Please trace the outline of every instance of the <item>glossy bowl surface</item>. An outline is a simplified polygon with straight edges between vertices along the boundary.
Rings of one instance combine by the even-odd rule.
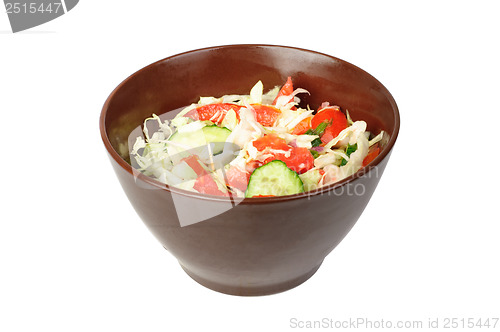
[[[142,220],[165,248],[177,258],[185,271],[194,279],[203,285],[219,292],[237,295],[263,295],[285,291],[298,285],[313,275],[324,259],[340,242],[355,224],[371,197],[385,168],[399,131],[399,114],[397,106],[389,91],[374,77],[352,64],[326,54],[291,47],[268,45],[226,45],[196,50],[172,56],[154,63],[136,72],[125,80],[110,94],[103,107],[100,119],[101,135],[116,174],[128,198]],[[251,198],[236,203],[220,197],[203,195],[169,187],[136,171],[130,166],[128,152],[135,138],[131,133],[138,130],[145,119],[153,113],[174,116],[173,112],[198,100],[200,96],[221,96],[225,94],[247,94],[252,86],[260,79],[267,89],[281,84],[291,75],[295,86],[305,88],[311,95],[301,95],[301,105],[315,109],[325,100],[348,110],[353,120],[366,120],[370,132],[386,131],[390,136],[379,156],[367,167],[337,183],[313,192],[281,197]],[[188,213],[202,215],[211,210],[212,216],[200,222],[183,226],[179,209],[181,204]]]

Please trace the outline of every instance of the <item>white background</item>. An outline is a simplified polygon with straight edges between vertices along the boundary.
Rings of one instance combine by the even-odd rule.
[[[1,220],[0,225],[0,331],[285,331],[293,329],[289,320],[354,319],[360,317],[375,320],[422,320],[427,325],[427,319],[500,317],[499,232],[498,195],[500,66],[498,5],[493,1],[462,2],[316,1],[205,1],[200,3],[163,1],[86,1],[82,1],[65,16],[22,33],[11,34],[6,13],[0,13]],[[193,48],[236,43],[263,43],[296,46],[330,54],[353,63],[375,76],[391,91],[401,111],[401,131],[388,167],[367,209],[344,241],[327,257],[319,271],[303,285],[278,295],[244,298],[216,293],[193,282],[147,230],[128,202],[112,170],[98,131],[98,119],[102,105],[112,89],[130,74],[152,62]]]

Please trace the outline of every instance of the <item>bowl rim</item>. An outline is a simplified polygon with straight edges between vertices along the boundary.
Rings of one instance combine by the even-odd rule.
[[[351,63],[331,55],[307,49],[290,46],[267,44],[228,44],[201,48],[175,54],[154,62],[138,70],[126,78],[113,90],[107,98],[102,108],[99,120],[99,124],[101,137],[108,153],[121,168],[126,171],[137,180],[142,181],[153,187],[173,193],[192,198],[196,198],[208,201],[226,202],[230,199],[241,199],[238,204],[272,203],[307,198],[312,196],[321,195],[351,183],[367,174],[379,165],[381,161],[387,157],[393,148],[399,133],[400,125],[400,116],[398,107],[392,95],[386,87],[378,80],[373,76],[364,70]],[[136,76],[142,72],[147,70],[163,62],[190,54],[199,52],[222,49],[239,48],[246,48],[254,48],[288,49],[327,57],[355,70],[363,73],[371,78],[380,85],[382,92],[387,98],[392,107],[393,114],[395,122],[394,127],[386,146],[376,158],[368,165],[362,168],[352,175],[332,184],[314,190],[296,194],[283,196],[238,198],[234,197],[218,196],[199,193],[185,190],[170,186],[145,175],[124,160],[112,146],[106,131],[105,121],[110,102],[121,88]]]

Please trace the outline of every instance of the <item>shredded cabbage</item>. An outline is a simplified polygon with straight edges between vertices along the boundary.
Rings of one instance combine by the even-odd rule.
[[[277,101],[276,102],[276,107],[278,108],[282,108],[289,104],[293,104],[290,107],[296,104],[300,103],[300,99],[296,98],[295,96],[300,93],[310,93],[306,90],[301,88],[297,88],[297,89],[293,91],[293,93],[289,95],[285,95],[278,97]],[[289,100],[292,98],[292,101]]]
[[[213,104],[222,102],[222,98],[206,97],[200,97],[200,98],[198,102],[198,106],[203,105]]]
[[[367,124],[363,121],[355,121],[352,125],[345,129],[340,132],[337,137],[333,139],[325,145],[325,149],[330,149],[338,144],[339,145],[355,144],[357,140],[359,135],[365,132]]]
[[[368,152],[369,145],[368,140],[365,135],[359,135],[355,144],[357,144],[357,150],[351,154],[348,161],[346,165],[340,167],[340,174],[341,178],[347,177],[357,172],[362,166],[363,160],[367,156]]]
[[[319,181],[321,180],[322,176],[319,170],[319,169],[314,168],[304,173],[299,175],[299,176],[303,183],[305,192],[306,191],[308,191],[316,189],[319,187]]]
[[[304,120],[313,118],[316,110],[299,107],[300,100],[297,94],[310,92],[301,88],[295,89],[291,94],[278,97],[281,87],[275,87],[264,94],[264,84],[259,80],[252,88],[248,95],[226,95],[219,97],[206,96],[181,110],[173,119],[163,121],[155,114],[145,120],[142,130],[143,136],[136,137],[129,153],[139,171],[168,185],[187,190],[193,191],[200,176],[200,169],[189,164],[187,158],[196,157],[204,174],[209,174],[217,189],[225,195],[229,193],[237,197],[245,197],[245,192],[226,183],[226,171],[235,168],[242,172],[251,172],[254,163],[263,163],[272,158],[291,158],[293,149],[308,149],[314,157],[312,168],[299,175],[306,191],[313,190],[338,181],[355,173],[363,166],[363,162],[372,146],[378,143],[384,144],[387,134],[382,131],[371,139],[365,121],[352,121],[349,111],[345,111],[348,126],[326,144],[320,141],[320,134],[311,129],[296,136],[294,129]],[[225,132],[226,144],[235,144],[236,150],[227,150],[215,157],[212,150],[214,142],[202,147],[185,140],[173,140],[173,135],[177,133],[182,134],[204,132],[203,127],[215,125],[229,129],[231,133]],[[279,110],[279,114],[271,127],[265,127],[257,121],[256,112],[252,104],[271,105]],[[260,151],[252,144],[267,134],[273,134],[282,139],[291,148],[283,150],[270,147]],[[200,106],[219,103],[232,104],[230,108],[220,108],[202,120],[194,120],[186,115]],[[325,101],[318,109],[341,109],[337,106],[333,106]],[[356,145],[354,152],[346,151],[347,147]],[[152,132],[153,125],[157,130]]]
[[[183,117],[190,111],[197,108],[200,105],[195,104],[191,104],[183,109],[182,111],[178,113],[174,119],[180,119],[184,120],[185,119],[190,119],[188,118]],[[176,124],[175,126],[177,127]]]
[[[229,110],[226,114],[221,124],[222,126],[227,128],[232,131],[235,129],[238,123],[236,112],[233,110]]]
[[[245,148],[248,143],[264,135],[264,130],[263,126],[256,121],[254,112],[248,108],[240,108],[240,122],[236,126],[227,139],[227,142],[235,143],[236,144],[243,148]]]
[[[384,138],[385,132],[383,131],[382,130],[379,134],[369,141],[369,145],[370,147],[375,144],[379,142]]]
[[[277,86],[275,87],[262,96],[262,104],[266,104],[268,105],[272,104],[272,103],[277,96],[281,87]]]
[[[250,99],[251,103],[260,103],[262,102],[263,90],[263,85],[261,81],[259,80],[250,91]]]

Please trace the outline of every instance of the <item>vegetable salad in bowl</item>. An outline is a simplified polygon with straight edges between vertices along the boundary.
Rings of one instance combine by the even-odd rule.
[[[343,112],[340,108],[325,101],[317,110],[300,108],[298,95],[310,93],[301,87],[294,90],[291,76],[286,82],[282,87],[276,87],[265,93],[262,81],[257,82],[248,95],[225,95],[219,98],[211,97],[201,97],[198,103],[186,107],[171,120],[162,120],[155,114],[144,121],[143,136],[137,137],[131,153],[136,168],[143,173],[171,186],[208,195],[244,197],[262,197],[291,195],[313,190],[339,181],[353,174],[376,158],[380,151],[380,144],[385,139],[383,130],[375,136],[368,132],[366,121],[352,121],[347,110]],[[148,128],[150,121],[157,122],[158,130],[150,135]]]

